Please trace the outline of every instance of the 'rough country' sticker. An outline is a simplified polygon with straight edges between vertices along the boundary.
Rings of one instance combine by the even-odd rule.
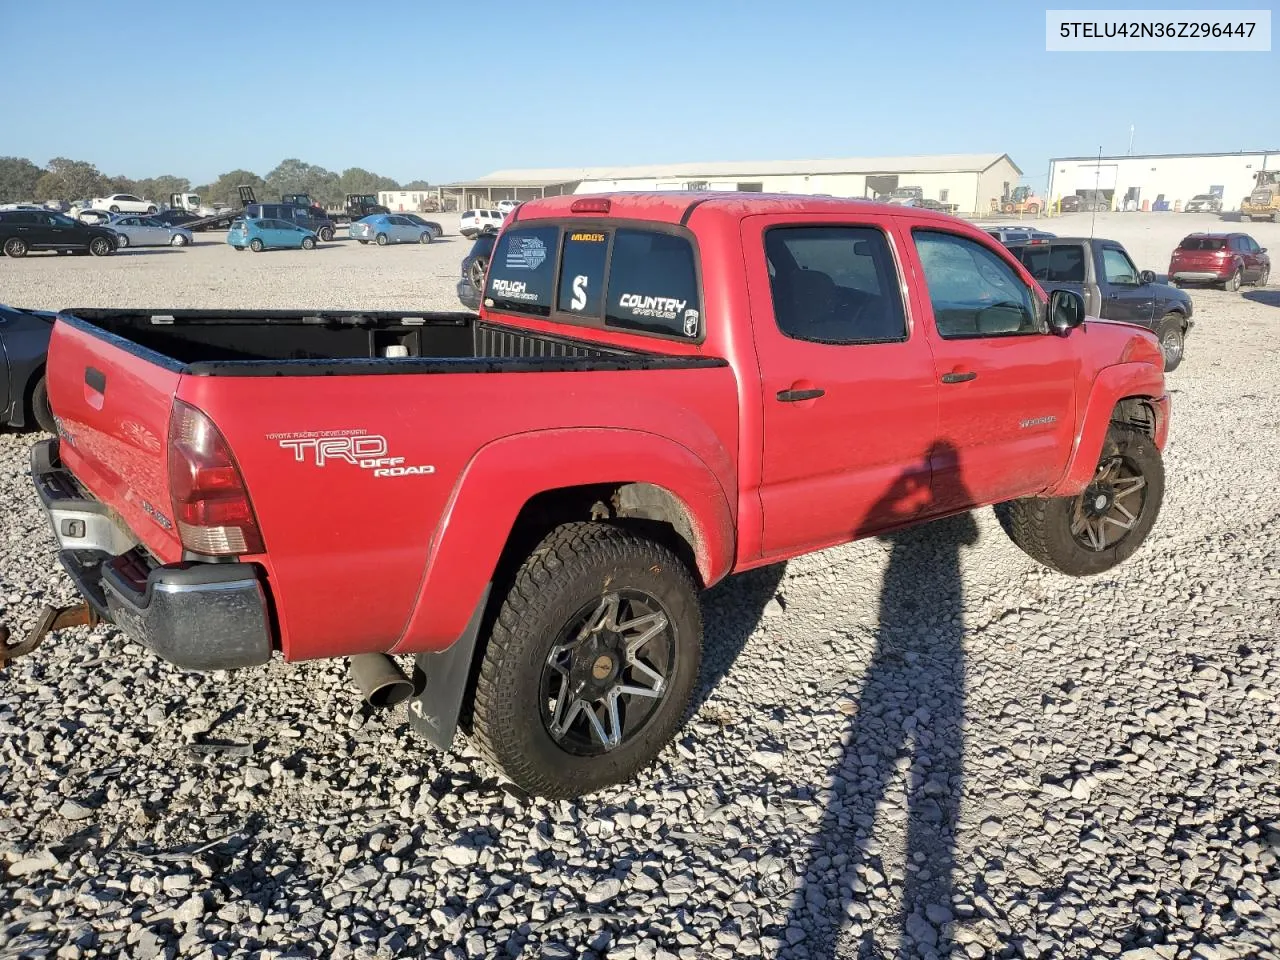
[[[436,471],[434,465],[406,465],[404,457],[387,457],[388,445],[386,437],[366,434],[342,436],[330,431],[311,434],[296,433],[267,435],[269,439],[286,438],[277,440],[279,447],[293,451],[295,463],[311,462],[317,467],[324,467],[332,461],[341,461],[370,471],[377,478],[432,474]]]
[[[509,300],[515,300],[535,302],[539,299],[537,293],[528,291],[526,283],[522,281],[514,281],[495,279],[492,283],[492,292],[494,296]]]
[[[669,320],[675,320],[686,307],[687,301],[674,298],[646,296],[635,294],[622,294],[619,300],[619,307],[630,310],[633,316],[655,318]]]
[[[546,246],[539,237],[525,237],[513,236],[510,241],[506,257],[506,265],[508,269],[515,269],[536,270],[547,258]]]

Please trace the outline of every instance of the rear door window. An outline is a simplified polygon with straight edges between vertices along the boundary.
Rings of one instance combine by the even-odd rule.
[[[1057,245],[1031,245],[1019,247],[1012,251],[1035,278],[1042,283],[1083,283],[1085,279],[1085,260],[1083,246],[1076,244],[1059,244]]]
[[[485,295],[495,309],[508,310],[543,316],[550,315],[553,300],[555,273],[555,255],[560,230],[555,226],[521,228],[508,231],[502,235],[495,247],[491,262]]]

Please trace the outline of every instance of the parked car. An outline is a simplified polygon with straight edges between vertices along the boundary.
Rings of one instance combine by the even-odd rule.
[[[1201,194],[1193,197],[1184,208],[1184,212],[1205,212],[1222,213],[1222,201],[1220,197],[1208,194]]]
[[[118,236],[106,227],[86,225],[57,212],[22,210],[0,212],[0,250],[9,257],[18,258],[25,256],[28,252],[55,251],[62,253],[87,251],[96,256],[106,256],[117,250]]]
[[[326,657],[345,657],[370,704],[408,702],[412,728],[449,750],[462,715],[477,752],[527,794],[570,798],[630,779],[653,760],[682,725],[699,677],[703,634],[697,593],[734,573],[992,503],[1012,540],[1039,563],[1072,576],[1099,575],[1131,557],[1151,532],[1162,503],[1170,405],[1157,338],[1135,325],[1086,318],[1079,293],[1043,290],[1008,250],[970,223],[928,212],[859,201],[692,193],[681,211],[668,192],[529,200],[497,240],[479,312],[99,310],[58,315],[50,348],[49,399],[66,432],[34,446],[30,468],[71,583],[103,618],[183,669],[219,670]],[[417,687],[386,652],[417,655]]]
[[[105,225],[118,234],[117,247],[122,248],[133,246],[167,246],[182,247],[193,243],[193,233],[183,226],[172,226],[162,222],[156,218],[132,215],[116,215]]]
[[[472,209],[463,212],[460,219],[460,234],[469,240],[485,232],[497,233],[501,228],[505,220],[506,215],[496,210]]]
[[[26,310],[0,305],[0,423],[21,429],[35,425],[50,433],[55,432],[55,424],[50,410],[44,374],[49,341],[55,315],[49,312]]]
[[[263,203],[252,202],[246,205],[241,216],[250,219],[261,219],[282,220],[303,228],[312,233],[322,242],[331,242],[335,235],[335,223],[318,207],[309,203],[297,202]]]
[[[269,218],[246,218],[235,220],[228,232],[226,242],[238,251],[249,249],[257,253],[267,249],[299,249],[310,250],[316,247],[318,239],[316,233],[300,225],[284,220]]]
[[[1073,194],[1062,196],[1059,202],[1059,211],[1062,213],[1069,213],[1080,212],[1084,204],[1083,200],[1079,195]]]
[[[104,210],[114,213],[138,213],[153,214],[158,212],[158,206],[151,201],[127,194],[114,194],[107,197],[90,199],[90,208]]]
[[[1029,240],[1007,244],[1009,248],[1046,290],[1067,289],[1083,295],[1087,315],[1144,326],[1157,334],[1165,360],[1165,372],[1175,371],[1184,358],[1186,337],[1194,325],[1192,300],[1188,294],[1171,285],[1157,282],[1154,273],[1148,270],[1139,271],[1123,246],[1116,241],[1093,238],[1055,238],[1048,240]]]
[[[516,200],[505,199],[497,202],[496,209],[504,215],[511,213],[520,205]]]
[[[441,224],[437,222],[427,220],[416,213],[404,212],[396,215],[402,216],[416,224],[420,225],[429,229],[432,233],[432,240],[437,239],[443,235],[443,228]]]
[[[183,226],[201,219],[201,215],[187,210],[176,208],[171,208],[154,215],[151,219],[170,226]]]
[[[470,310],[480,310],[480,292],[483,288],[488,266],[497,237],[497,233],[485,233],[476,237],[468,254],[463,259],[461,265],[461,274],[456,290],[460,302]]]
[[[1193,233],[1184,238],[1172,253],[1168,273],[1172,283],[1205,283],[1220,284],[1225,290],[1236,291],[1243,284],[1266,286],[1269,280],[1270,260],[1266,248],[1260,247],[1252,237],[1243,233]]]
[[[78,222],[88,225],[95,225],[99,226],[107,224],[115,214],[105,210],[100,210],[89,207],[80,208],[73,206],[67,215]]]
[[[996,227],[986,228],[986,232],[1003,243],[1009,243],[1037,239],[1047,239],[1054,238],[1056,234],[1027,227],[1000,226]]]
[[[349,228],[349,236],[364,245],[372,241],[378,245],[386,245],[390,243],[430,243],[434,237],[433,232],[429,227],[418,224],[400,214],[374,214],[352,223]]]

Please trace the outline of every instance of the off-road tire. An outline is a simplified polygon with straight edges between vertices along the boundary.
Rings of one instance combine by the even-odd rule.
[[[32,389],[29,406],[31,417],[40,428],[47,433],[56,434],[56,423],[53,417],[50,407],[45,376],[41,376]]]
[[[1070,576],[1092,576],[1109,570],[1128,559],[1141,545],[1154,525],[1162,503],[1164,488],[1164,471],[1161,455],[1153,440],[1140,430],[1125,425],[1113,423],[1104,441],[1100,464],[1117,455],[1127,457],[1139,465],[1147,483],[1147,494],[1143,509],[1132,529],[1125,537],[1105,551],[1093,551],[1078,543],[1071,531],[1072,516],[1077,497],[1043,498],[1026,498],[995,505],[994,509],[997,519],[1014,544],[1039,563]]]
[[[4,243],[3,250],[6,256],[14,258],[22,258],[28,253],[28,246],[25,241],[17,237],[12,237]]]
[[[695,581],[683,563],[665,547],[616,526],[602,523],[572,523],[559,526],[544,538],[521,565],[490,629],[477,677],[470,719],[470,738],[486,759],[519,788],[535,796],[568,799],[628,780],[651,763],[683,723],[700,670],[702,623]],[[660,601],[676,639],[665,694],[645,725],[611,751],[593,756],[576,755],[563,749],[546,729],[539,700],[542,672],[559,633],[584,605],[612,590],[641,590]]]
[[[1178,313],[1170,313],[1163,318],[1157,329],[1157,336],[1160,340],[1161,350],[1165,360],[1164,372],[1168,373],[1177,369],[1185,355],[1185,336],[1184,321]],[[1166,348],[1176,344],[1176,350]]]

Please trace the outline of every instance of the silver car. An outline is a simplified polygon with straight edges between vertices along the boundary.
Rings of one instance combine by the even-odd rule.
[[[182,247],[193,243],[193,233],[183,226],[172,226],[145,215],[126,215],[113,216],[105,225],[119,236],[118,247],[122,249],[131,246],[169,246]]]
[[[434,231],[429,227],[415,223],[404,216],[396,214],[374,214],[352,223],[349,228],[349,236],[363,244],[373,241],[379,245],[385,245],[389,243],[430,243],[434,237]]]

